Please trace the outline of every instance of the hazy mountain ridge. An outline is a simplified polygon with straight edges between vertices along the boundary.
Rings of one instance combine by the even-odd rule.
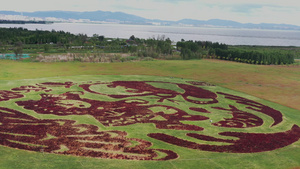
[[[48,11],[26,12],[4,11],[0,11],[0,14],[7,15],[21,15],[30,17],[49,18],[49,17],[54,18],[58,18],[66,20],[74,19],[75,20],[79,20],[83,19],[93,21],[112,22],[132,24],[144,24],[167,25],[181,25],[185,26],[208,27],[210,26],[215,27],[223,27],[240,28],[263,29],[300,30],[300,26],[287,24],[281,24],[263,23],[259,24],[247,23],[242,23],[234,21],[229,20],[213,19],[205,21],[203,20],[188,19],[184,19],[177,21],[169,21],[156,19],[154,20],[148,19],[134,15],[121,12],[97,11],[82,12],[66,11]]]

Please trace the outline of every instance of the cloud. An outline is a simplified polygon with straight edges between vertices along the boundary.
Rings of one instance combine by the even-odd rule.
[[[154,0],[154,1],[163,3],[167,2],[165,3],[172,3],[172,4],[180,2],[196,2],[196,0]]]
[[[251,13],[255,10],[257,9],[261,9],[263,6],[264,5],[252,4],[237,4],[239,5],[234,5],[231,7],[232,11],[232,12],[243,13]]]
[[[112,5],[112,8],[113,6],[116,10],[120,10],[133,11],[146,11],[151,9],[142,8],[134,7],[126,5]]]

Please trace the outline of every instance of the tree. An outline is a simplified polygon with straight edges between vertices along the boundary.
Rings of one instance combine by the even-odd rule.
[[[209,56],[214,56],[215,54],[215,50],[214,49],[210,49],[208,53]]]
[[[56,42],[58,43],[56,44],[58,48],[62,48],[64,46],[62,42],[58,41],[60,42]]]
[[[4,53],[4,51],[3,46],[4,46],[2,42],[0,40],[0,53]]]
[[[102,35],[98,37],[99,41],[104,41],[105,37]]]
[[[135,40],[135,36],[133,35],[128,39],[134,41]]]
[[[47,52],[50,50],[50,45],[49,44],[45,44],[44,47],[44,51]]]
[[[183,60],[188,60],[193,58],[194,57],[194,53],[189,49],[188,48],[184,48],[183,50],[182,48],[181,54],[180,54]]]
[[[22,55],[23,51],[23,46],[22,42],[18,41],[20,42],[15,43],[15,45],[14,49],[13,49],[16,56],[16,59],[20,59]]]

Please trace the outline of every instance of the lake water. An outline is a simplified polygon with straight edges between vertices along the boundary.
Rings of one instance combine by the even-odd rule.
[[[251,45],[274,46],[300,46],[300,31],[278,30],[270,30],[248,29],[217,28],[196,27],[162,26],[138,25],[108,24],[95,24],[73,23],[55,23],[53,24],[40,25],[38,24],[27,24],[23,25],[9,24],[4,24],[0,25],[0,27],[22,27],[26,28],[30,30],[53,30],[53,29],[57,31],[62,30],[66,32],[70,32],[75,34],[82,33],[91,36],[94,34],[104,35],[105,37],[112,38],[129,38],[132,34],[136,37],[146,39],[160,36],[164,36],[169,38],[173,41],[179,41],[182,39],[187,40],[208,41],[224,43],[231,45]]]

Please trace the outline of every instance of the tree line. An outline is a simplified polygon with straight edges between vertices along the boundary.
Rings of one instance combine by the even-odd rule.
[[[36,30],[34,31],[23,28],[0,28],[0,41],[2,44],[9,45],[13,45],[20,42],[24,44],[42,44],[53,43],[58,44],[56,43],[67,44],[72,43],[80,45],[84,43],[84,41],[87,37],[88,36],[82,34],[76,35],[72,34],[68,32],[60,31],[56,31],[54,30],[50,31]]]
[[[23,28],[0,28],[0,53],[11,50],[17,55],[22,54],[23,50],[38,52],[51,52],[51,51],[59,53],[76,52],[92,52],[123,53],[130,53],[135,56],[167,59],[176,55],[176,59],[181,59],[185,60],[194,59],[211,58],[242,62],[252,64],[289,64],[294,63],[295,54],[286,50],[272,51],[274,50],[253,50],[250,48],[244,49],[241,47],[233,47],[222,43],[206,41],[186,41],[183,39],[175,44],[170,39],[163,36],[159,36],[146,39],[142,39],[138,38],[133,35],[127,39],[111,38],[107,38],[102,35],[95,34],[91,37],[89,37],[85,34],[77,34],[77,35],[67,32],[54,30],[50,31],[34,30],[34,31]]]
[[[185,41],[183,38],[181,41],[176,43],[177,50],[179,50],[181,55],[182,59],[186,60],[193,59],[199,59],[204,58],[208,55],[214,54],[214,51],[212,54],[211,52],[215,50],[213,49],[221,49],[226,50],[228,49],[228,45],[216,42],[204,41]]]
[[[31,21],[17,20],[0,20],[0,24],[50,24],[54,22],[48,21]]]
[[[51,30],[53,31],[48,31],[36,30],[34,31],[22,28],[0,28],[0,49],[2,49],[1,54],[5,51],[13,51],[17,55],[23,52],[23,49],[29,51],[43,52],[47,52],[47,53],[52,51],[60,53],[69,52],[94,52],[117,53],[131,53],[140,57],[150,57],[155,58],[164,57],[167,55],[172,55],[174,51],[174,46],[172,45],[172,41],[164,36],[153,37],[148,39],[142,39],[138,38],[133,35],[127,39],[111,38],[107,38],[102,35],[95,34],[89,38],[86,34],[79,34],[75,35],[68,32]]]
[[[241,62],[251,64],[261,64],[268,65],[272,64],[276,65],[283,64],[291,64],[295,62],[295,55],[292,51],[284,50],[256,50],[237,48],[239,47],[231,48],[228,45],[217,42],[213,43],[209,41],[186,41],[182,40],[181,42],[177,42],[177,47],[181,52],[182,59],[191,59],[212,58],[226,60]]]
[[[234,61],[252,64],[261,64],[268,65],[272,64],[276,65],[283,64],[291,64],[295,62],[294,56],[291,52],[277,51],[251,51],[235,49],[228,50],[216,49],[215,51],[215,55],[216,55],[218,59]]]

